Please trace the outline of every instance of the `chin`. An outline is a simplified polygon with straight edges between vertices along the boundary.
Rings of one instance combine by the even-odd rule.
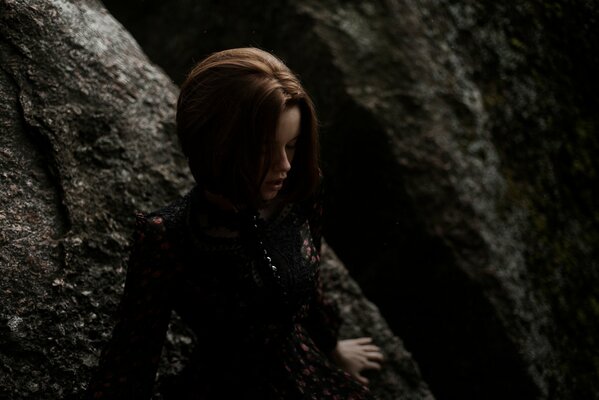
[[[266,193],[262,193],[262,196],[261,196],[264,201],[269,201],[273,199],[277,196],[278,192],[268,192]]]

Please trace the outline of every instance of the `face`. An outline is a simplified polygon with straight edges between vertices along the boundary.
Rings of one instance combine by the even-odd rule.
[[[272,148],[271,163],[265,178],[260,187],[260,192],[262,199],[266,201],[271,200],[276,197],[278,193],[282,188],[287,175],[290,170],[300,132],[300,122],[301,112],[299,106],[292,106],[283,111],[278,121],[274,144]]]

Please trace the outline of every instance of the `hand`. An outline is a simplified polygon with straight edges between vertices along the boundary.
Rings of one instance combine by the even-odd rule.
[[[335,363],[341,368],[347,372],[364,385],[368,385],[369,380],[360,374],[364,370],[370,369],[381,370],[380,362],[384,359],[379,347],[373,344],[371,337],[362,337],[360,338],[342,340],[338,341],[336,347],[332,353],[332,357]]]

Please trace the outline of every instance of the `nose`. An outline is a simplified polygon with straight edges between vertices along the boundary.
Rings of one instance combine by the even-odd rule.
[[[285,148],[278,150],[273,165],[275,170],[277,171],[284,172],[288,172],[291,168],[291,166],[289,158],[286,151],[285,152]]]

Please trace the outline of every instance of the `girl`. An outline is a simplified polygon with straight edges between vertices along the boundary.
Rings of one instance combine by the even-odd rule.
[[[120,318],[87,391],[88,398],[150,399],[163,342],[172,310],[176,311],[195,333],[197,340],[195,352],[172,397],[179,399],[373,399],[361,370],[380,368],[381,352],[368,338],[337,341],[339,317],[334,305],[323,298],[319,272],[321,233],[321,198],[317,120],[312,101],[294,74],[276,56],[255,48],[239,48],[214,53],[195,66],[182,86],[177,107],[177,127],[178,137],[196,184],[188,193],[163,208],[147,214],[138,213],[123,298],[119,310]]]

